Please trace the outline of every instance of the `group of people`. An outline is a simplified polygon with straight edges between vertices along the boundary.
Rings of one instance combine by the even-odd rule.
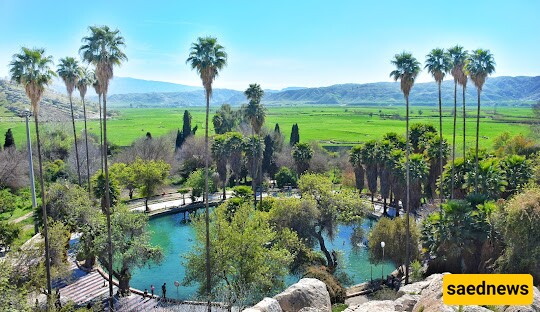
[[[166,299],[166,283],[165,283],[161,286],[162,290],[162,298],[165,299]],[[151,292],[150,298],[154,298],[154,294],[155,288],[153,284],[149,286],[151,287],[150,288]],[[149,290],[145,289],[143,294],[143,298],[144,300],[147,296],[148,298],[148,291]]]

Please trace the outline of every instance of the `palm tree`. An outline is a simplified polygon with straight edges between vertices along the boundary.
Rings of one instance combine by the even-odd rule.
[[[95,66],[95,73],[99,84],[99,88],[103,97],[103,142],[102,146],[103,154],[103,169],[105,180],[105,190],[110,190],[107,156],[107,134],[106,119],[107,113],[106,108],[109,80],[113,78],[113,74],[114,66],[119,66],[123,61],[127,61],[127,57],[121,49],[125,44],[124,39],[120,34],[119,30],[112,30],[107,26],[89,26],[90,35],[82,39],[83,43],[79,51],[85,61]],[[109,191],[104,192],[105,202],[104,200],[107,220],[108,242],[109,281],[112,281],[112,277],[113,271],[112,267],[113,259],[113,249],[111,235],[111,226],[110,195]],[[112,311],[113,307],[113,285],[109,282],[109,310]]]
[[[208,308],[210,312],[211,277],[210,256],[209,217],[208,192],[209,164],[208,141],[209,109],[212,92],[212,83],[218,75],[220,70],[226,66],[227,62],[227,54],[224,50],[224,47],[217,43],[217,39],[213,37],[199,37],[196,42],[192,44],[189,56],[186,62],[190,65],[192,69],[196,70],[200,77],[206,94],[206,110],[205,133],[205,190],[204,199],[205,203],[206,247],[206,288],[208,299]]]
[[[483,86],[487,77],[488,76],[495,72],[495,62],[493,56],[489,50],[477,49],[472,52],[465,67],[468,74],[477,89],[477,110],[476,133],[475,163],[475,192],[478,192],[478,172],[479,162],[478,158],[479,142],[480,109],[481,105],[480,97]]]
[[[227,135],[215,135],[211,148],[213,158],[216,163],[216,168],[220,178],[222,182],[223,190],[223,200],[227,199],[226,198],[226,193],[227,171],[228,171],[227,166],[227,161],[230,155],[228,150],[227,139]]]
[[[85,135],[86,159],[87,179],[88,188],[89,194],[91,194],[90,173],[90,168],[89,164],[90,160],[89,158],[88,139],[87,121],[85,101],[85,96],[89,85],[93,84],[94,80],[93,73],[89,72],[87,68],[81,67],[79,69],[79,78],[76,86],[79,91],[83,106],[84,121]]]
[[[253,131],[257,134],[260,143],[260,132],[265,120],[266,115],[266,111],[264,107],[260,102],[264,95],[264,91],[262,89],[259,84],[255,83],[249,85],[248,89],[245,90],[244,94],[247,98],[249,100],[249,104],[244,108],[244,118],[250,121],[251,126]],[[256,194],[256,181],[262,184],[262,173],[259,167],[259,155],[253,155],[257,161],[252,164],[258,167],[253,169],[254,176],[252,177],[253,181],[252,182],[255,200],[254,201],[255,206],[257,205]],[[260,200],[262,202],[262,189],[261,187]]]
[[[79,76],[79,66],[77,61],[72,57],[67,57],[60,60],[58,67],[57,73],[65,83],[67,91],[69,97],[74,140],[75,148],[76,164],[77,168],[78,180],[79,185],[82,184],[80,171],[80,167],[78,149],[77,138],[75,124],[74,114],[72,100],[72,94],[76,86]]]
[[[226,135],[226,143],[227,147],[226,148],[229,152],[229,163],[231,172],[234,176],[235,180],[235,185],[238,185],[241,175],[243,159],[242,155],[243,149],[243,139],[241,134],[237,132],[228,132]]]
[[[51,69],[52,61],[52,56],[45,56],[45,49],[31,49],[23,47],[19,53],[13,55],[13,60],[10,64],[10,72],[11,80],[23,86],[27,96],[30,100],[35,122],[37,141],[40,185],[41,189],[42,218],[43,228],[43,234],[45,242],[45,260],[47,283],[47,290],[49,298],[52,294],[51,273],[50,264],[48,226],[42,163],[38,116],[39,110],[39,105],[47,85],[51,83],[52,77],[56,75]]]
[[[441,88],[441,84],[446,74],[450,71],[451,63],[449,56],[445,53],[444,49],[434,48],[426,57],[426,64],[424,68],[427,68],[429,73],[431,74],[437,83],[438,87],[439,120],[439,142],[443,142],[442,115],[442,105]],[[439,144],[439,163],[440,167],[439,169],[440,177],[442,177],[443,169],[443,144]],[[443,194],[442,187],[442,183],[440,183],[439,199],[440,203],[440,210],[442,211]],[[455,112],[454,117],[455,119]]]
[[[307,143],[297,143],[293,148],[291,154],[296,164],[298,176],[306,172],[309,168],[310,161],[313,156],[314,151],[312,147]]]
[[[411,53],[403,52],[400,54],[396,54],[391,62],[397,68],[389,74],[395,81],[400,80],[400,88],[404,95],[406,102],[406,206],[407,232],[406,273],[405,283],[407,284],[409,280],[410,246],[409,248],[410,235],[409,212],[410,193],[409,182],[410,184],[409,156],[410,152],[409,131],[409,95],[420,70],[420,63],[413,57]]]
[[[362,164],[362,158],[361,154],[363,149],[363,145],[360,145],[353,147],[350,152],[349,161],[352,165],[354,169],[355,179],[355,184],[358,190],[359,194],[361,193],[364,187],[364,176],[365,176],[364,172],[365,172],[364,168]]]
[[[462,85],[463,115],[463,157],[466,158],[466,115],[465,96],[465,92],[467,81],[467,76],[464,71],[464,68],[468,55],[467,51],[462,48],[464,47],[457,45],[447,50],[447,52],[451,62],[451,73],[454,79],[454,111],[452,149],[452,177],[454,176],[455,164],[456,128],[457,116],[457,84]],[[455,189],[454,188],[453,184],[455,179],[451,179],[451,190]],[[450,194],[452,200],[454,192],[452,191]]]
[[[372,204],[374,201],[374,196],[377,190],[378,165],[379,161],[378,156],[378,145],[376,140],[371,140],[364,143],[361,155],[361,162],[365,165],[368,188],[371,194],[371,198]]]
[[[102,94],[97,77],[94,72],[92,72],[93,78],[93,83],[92,85],[95,91],[98,96],[98,107],[99,113],[100,133],[100,146],[103,146],[103,136],[102,115],[102,111],[101,106]],[[103,157],[103,149],[100,149],[101,169],[103,173],[104,168]]]

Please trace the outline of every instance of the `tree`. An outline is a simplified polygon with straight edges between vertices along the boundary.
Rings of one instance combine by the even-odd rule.
[[[291,145],[289,146],[293,146],[298,143],[299,143],[300,139],[299,132],[298,124],[293,124],[291,131],[290,140],[289,144]]]
[[[196,198],[202,196],[206,197],[205,193],[206,189],[205,185],[206,185],[205,173],[202,169],[198,169],[191,173],[186,181],[185,185],[191,188],[191,194],[193,203]],[[212,180],[209,180],[208,186],[208,190],[211,192],[215,191],[215,187]]]
[[[257,136],[260,143],[260,132],[266,117],[266,108],[260,103],[263,96],[264,96],[264,92],[258,83],[248,85],[250,86],[244,92],[244,94],[249,101],[248,105],[244,109],[244,117],[251,124],[252,130]],[[256,194],[256,189],[257,183],[262,186],[262,171],[260,162],[261,156],[260,152],[254,149],[253,152],[259,152],[253,156],[258,160],[252,164],[254,167],[252,171],[255,175],[252,175],[253,181],[254,203],[255,207],[257,205]],[[261,188],[260,199],[262,202],[262,190]]]
[[[436,193],[437,183],[437,178],[442,178],[443,174],[439,171],[441,166],[445,166],[447,162],[449,151],[449,149],[447,141],[443,139],[441,144],[440,137],[435,136],[427,142],[424,154],[427,156],[429,163],[429,169],[428,180],[426,186],[426,195],[432,199]],[[442,188],[443,184],[439,183],[439,199],[442,200],[444,192]]]
[[[0,246],[5,252],[9,251],[13,243],[19,236],[21,229],[18,224],[7,221],[0,220]]]
[[[52,60],[52,56],[45,56],[45,49],[30,49],[23,47],[20,53],[14,55],[13,60],[10,64],[10,72],[11,80],[23,86],[26,94],[30,100],[33,112],[36,129],[38,162],[39,168],[39,176],[41,189],[42,211],[42,221],[44,225],[43,233],[45,241],[45,261],[47,280],[47,293],[50,297],[52,293],[49,251],[49,241],[48,230],[45,195],[41,151],[41,147],[38,118],[39,112],[39,104],[45,91],[45,87],[51,83],[52,79],[55,74],[50,67]]]
[[[128,190],[129,199],[133,199],[134,190],[138,188],[139,184],[133,169],[133,166],[130,166],[124,163],[119,162],[111,165],[110,170],[110,174],[114,176],[122,187]]]
[[[139,158],[131,165],[134,176],[133,180],[137,181],[140,194],[145,198],[145,207],[147,212],[149,211],[148,202],[149,198],[154,195],[158,187],[160,187],[168,176],[171,166],[163,161],[156,161],[152,160],[146,161]]]
[[[57,72],[59,76],[65,83],[70,103],[71,116],[73,129],[73,135],[75,143],[75,149],[78,180],[79,186],[82,183],[81,178],[79,158],[76,130],[75,126],[75,122],[72,99],[72,94],[77,84],[79,77],[79,66],[77,61],[72,57],[68,57],[60,59],[60,63],[58,66]]]
[[[379,163],[378,156],[377,141],[371,140],[364,144],[362,149],[361,156],[362,161],[366,168],[366,176],[369,190],[371,194],[371,201],[374,202],[374,196],[377,191],[378,161]]]
[[[208,143],[209,113],[210,99],[212,95],[212,84],[218,74],[227,64],[227,54],[224,50],[224,47],[217,43],[217,39],[213,37],[199,37],[196,43],[192,44],[189,56],[186,62],[191,66],[191,68],[196,70],[200,77],[206,94],[206,108],[205,131],[205,184],[206,242],[206,259],[207,295],[210,296],[210,278],[211,274],[210,251],[209,217],[208,198],[209,162]],[[210,304],[208,308],[210,311]]]
[[[383,259],[381,242],[385,242],[384,256],[384,260],[390,260],[395,266],[400,268],[406,261],[407,238],[406,221],[404,217],[390,219],[386,217],[381,217],[369,233],[368,244],[369,259],[373,262],[381,262]],[[420,234],[414,218],[409,219],[411,231],[410,230],[409,249],[413,260],[419,258],[420,252],[418,247],[419,243]]]
[[[280,189],[286,186],[296,187],[297,181],[297,177],[295,172],[290,169],[286,167],[281,167],[278,171],[275,176],[277,185]]]
[[[365,172],[362,161],[362,153],[363,145],[359,145],[353,147],[350,152],[349,160],[354,169],[355,179],[355,184],[360,194],[364,187],[364,177],[365,179],[364,172]]]
[[[480,161],[478,170],[468,172],[465,176],[465,185],[470,191],[487,198],[493,200],[499,199],[509,183],[505,180],[505,173],[502,169],[500,160],[495,158],[487,158]]]
[[[254,201],[256,201],[256,182],[258,175],[259,164],[261,160],[262,152],[263,148],[264,148],[261,144],[260,140],[255,136],[253,136],[244,138],[243,147],[244,145],[244,152],[246,159],[246,165],[248,172],[252,178],[252,188],[254,197]]]
[[[437,133],[437,131],[433,125],[425,123],[413,123],[410,128],[410,143],[414,153],[420,153],[424,152],[426,146],[428,141],[432,139]]]
[[[504,241],[506,244],[505,252],[497,262],[498,270],[502,273],[515,273],[532,274],[535,286],[540,280],[540,246],[538,242],[540,239],[540,227],[538,227],[540,220],[540,190],[537,188],[531,188],[515,196],[505,205],[500,224]]]
[[[237,132],[230,132],[226,134],[226,140],[225,144],[228,146],[226,148],[229,152],[229,165],[231,170],[232,176],[233,174],[235,180],[235,184],[238,185],[241,175],[243,159],[243,155],[242,154],[244,146],[243,145],[243,139],[241,134]]]
[[[467,51],[463,49],[463,47],[457,45],[447,50],[448,55],[451,61],[451,73],[454,79],[454,108],[453,113],[454,117],[453,124],[452,153],[452,169],[454,170],[456,139],[457,108],[457,83],[462,86],[463,109],[462,113],[463,117],[463,157],[466,157],[466,115],[465,96],[465,92],[467,81],[467,76],[464,69],[468,56]],[[454,189],[453,184],[450,189]],[[450,194],[452,200],[453,193]],[[454,176],[454,172],[450,175]]]
[[[227,199],[226,198],[226,185],[228,174],[227,176],[228,171],[227,166],[227,161],[230,155],[227,147],[228,147],[226,143],[227,139],[225,135],[215,135],[211,148],[213,158],[216,163],[216,168],[222,183],[223,191],[223,200]]]
[[[127,57],[122,49],[125,45],[124,39],[120,34],[120,30],[112,30],[107,26],[89,26],[90,35],[82,38],[83,44],[79,50],[84,61],[95,66],[95,72],[99,85],[99,89],[103,98],[103,145],[102,143],[103,157],[104,189],[109,190],[109,175],[107,153],[108,155],[107,130],[107,95],[109,84],[109,80],[112,79],[114,72],[114,66],[119,66],[123,61],[127,61]],[[108,251],[109,257],[108,262],[109,280],[112,280],[113,247],[111,235],[110,205],[109,192],[104,191],[104,201],[107,218],[108,246]],[[109,306],[112,310],[113,302],[113,288],[112,283],[109,283]]]
[[[90,172],[90,168],[89,149],[88,140],[87,117],[86,112],[85,97],[88,87],[93,84],[94,75],[86,68],[80,66],[78,80],[76,86],[79,91],[83,106],[84,123],[85,135],[86,165],[87,169],[87,178],[88,190],[89,194],[91,193]]]
[[[105,183],[105,176],[101,170],[92,177],[91,182],[94,186],[92,187],[95,198],[100,199],[102,212],[107,215],[107,210],[105,201],[106,199],[105,192],[106,188]],[[110,174],[109,189],[108,195],[109,203],[108,207],[113,207],[117,204],[120,199],[120,190],[119,183],[116,177],[112,174]]]
[[[214,124],[214,129],[216,134],[222,134],[233,131],[237,125],[238,121],[238,116],[237,112],[233,111],[233,110],[229,104],[223,104],[215,114],[212,120],[213,126]]]
[[[189,137],[193,135],[194,135],[197,130],[197,126],[195,126],[192,130],[191,125],[192,117],[188,110],[185,110],[184,113],[183,118],[183,122],[182,131],[178,130],[178,131],[175,144],[175,152],[181,148],[183,144],[187,139]]]
[[[264,145],[265,147],[263,152],[262,165],[262,171],[263,173],[267,173],[270,177],[274,177],[275,174],[277,170],[277,167],[275,163],[274,158],[275,142],[272,135],[266,135],[264,138]]]
[[[475,192],[479,190],[477,185],[478,181],[479,159],[478,160],[479,140],[480,114],[480,97],[483,86],[487,77],[488,76],[495,72],[495,62],[492,54],[487,50],[477,49],[472,52],[465,67],[466,71],[477,89],[477,99],[478,103],[477,108],[476,133],[475,163],[476,164],[475,171]]]
[[[215,297],[225,297],[224,301],[231,305],[238,306],[241,310],[245,304],[256,302],[283,287],[287,269],[292,260],[292,255],[280,242],[280,238],[270,223],[267,213],[253,210],[249,203],[241,203],[232,216],[227,209],[227,204],[222,205],[215,209],[211,216],[210,239],[213,247],[210,253],[213,273],[210,280],[211,284],[206,284],[207,280],[204,275],[205,251],[202,244],[198,244],[186,257],[186,274],[184,283],[189,285],[196,281],[200,286],[199,293],[210,288]],[[205,222],[199,218],[194,221],[194,225],[197,241],[201,242],[205,240]]]
[[[394,58],[391,62],[397,68],[389,74],[395,81],[400,80],[400,88],[404,95],[406,102],[406,203],[405,208],[406,206],[407,233],[409,234],[409,197],[409,156],[410,152],[409,131],[409,95],[420,70],[420,63],[409,53],[403,52],[400,54],[396,54]],[[406,267],[405,278],[405,284],[408,284],[409,280],[409,274],[410,252],[409,248],[407,248],[407,260],[405,263]],[[409,236],[406,240],[409,241]],[[409,247],[409,244],[405,245]]]
[[[155,247],[150,244],[150,234],[147,229],[147,218],[144,214],[134,213],[130,211],[127,207],[122,205],[115,207],[115,212],[111,215],[112,233],[112,237],[115,248],[115,261],[111,265],[107,256],[107,246],[108,236],[103,233],[96,237],[96,245],[99,261],[107,267],[113,267],[112,275],[119,281],[119,294],[128,296],[131,276],[133,269],[142,267],[150,263],[159,263],[163,256],[162,251],[160,247]]]
[[[15,142],[13,136],[13,134],[10,127],[5,134],[4,149],[5,150],[9,148],[15,148]]]
[[[283,147],[284,141],[284,137],[280,130],[279,124],[277,123],[275,124],[273,135],[272,133],[272,138],[274,142],[274,148],[275,152],[281,152]]]
[[[437,83],[438,87],[439,118],[439,142],[443,142],[442,111],[442,105],[441,84],[446,74],[450,71],[451,67],[451,60],[448,54],[443,49],[437,48],[431,51],[426,57],[426,63],[425,67],[428,71],[433,77]],[[439,163],[439,174],[442,178],[444,163],[443,165],[442,159],[444,159],[443,150],[443,144],[439,144],[439,159],[441,160]],[[439,193],[439,197],[440,205],[442,205],[443,197],[442,184],[440,184],[441,188]],[[456,119],[454,111],[454,121]]]
[[[330,253],[326,247],[325,241],[323,233],[332,240],[335,236],[339,222],[353,222],[357,221],[364,215],[365,205],[356,194],[349,192],[334,193],[332,190],[332,183],[328,178],[322,175],[308,173],[300,177],[299,184],[302,199],[311,200],[315,202],[317,210],[317,217],[313,222],[312,234],[319,244],[321,250],[326,258],[328,268],[333,272],[337,265],[336,259]]]
[[[517,192],[522,190],[530,181],[532,177],[532,167],[530,161],[526,159],[522,156],[516,155],[509,155],[503,159],[501,165],[502,169],[505,173],[505,179],[507,182],[507,187],[505,191],[504,197],[506,198],[517,193]]]
[[[411,210],[417,211],[415,210],[420,207],[424,187],[428,179],[429,166],[427,162],[422,154],[412,154],[409,161],[410,179],[410,200]]]
[[[98,108],[99,112],[100,134],[100,147],[104,146],[103,145],[103,135],[102,114],[102,108],[101,103],[103,94],[100,88],[100,84],[94,71],[92,72],[93,76],[93,82],[92,86],[98,96]],[[104,169],[104,159],[103,148],[100,148],[100,152],[101,168],[102,172]]]
[[[292,152],[292,156],[295,161],[296,165],[297,173],[299,176],[306,172],[309,168],[310,161],[313,156],[313,148],[307,143],[297,143],[293,148]]]
[[[392,151],[395,147],[390,140],[384,140],[378,143],[377,152],[377,156],[379,159],[378,172],[379,176],[380,188],[381,197],[383,198],[383,214],[387,216],[387,198],[390,198],[391,188],[392,162],[391,155]]]

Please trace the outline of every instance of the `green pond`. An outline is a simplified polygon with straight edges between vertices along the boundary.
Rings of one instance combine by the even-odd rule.
[[[150,285],[154,285],[156,295],[161,295],[161,285],[167,283],[167,296],[184,300],[196,299],[197,286],[181,286],[177,288],[173,285],[175,281],[182,283],[185,274],[184,261],[183,255],[191,250],[192,246],[197,242],[193,240],[194,230],[190,223],[183,223],[183,214],[174,214],[172,215],[165,215],[154,218],[149,221],[149,229],[152,234],[152,243],[162,247],[164,254],[163,260],[159,265],[154,264],[135,270],[132,275],[131,287],[144,291],[146,288],[150,293]],[[342,260],[339,264],[349,276],[355,285],[370,280],[372,274],[373,278],[380,278],[383,270],[385,275],[394,270],[394,266],[390,262],[383,265],[373,265],[369,262],[366,248],[352,248],[350,241],[353,227],[341,225],[334,241],[325,240],[328,250],[336,250],[342,254]],[[362,224],[366,234],[376,221],[367,220]],[[301,278],[297,276],[288,276],[285,281],[289,285],[296,282]]]

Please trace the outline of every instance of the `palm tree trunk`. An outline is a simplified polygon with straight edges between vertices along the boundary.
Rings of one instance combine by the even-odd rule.
[[[85,138],[86,156],[86,161],[87,177],[88,191],[90,195],[91,193],[90,175],[89,164],[89,152],[88,147],[87,118],[86,114],[85,101],[83,96],[82,100],[84,117]]]
[[[43,233],[45,244],[45,262],[46,270],[47,286],[47,290],[49,298],[52,294],[52,290],[50,260],[48,228],[47,212],[46,207],[45,193],[43,173],[42,159],[41,154],[41,147],[39,131],[38,112],[34,112],[34,118],[36,129],[38,156],[39,172],[40,186],[41,190],[42,210]]]
[[[211,289],[211,275],[210,252],[210,244],[209,221],[209,210],[208,195],[209,187],[208,183],[209,177],[209,162],[208,143],[209,139],[208,135],[209,117],[209,106],[210,94],[209,90],[206,90],[206,108],[205,131],[205,192],[204,194],[205,210],[206,244],[206,292],[208,300],[208,311],[212,310],[211,309],[210,301]]]
[[[104,193],[105,201],[105,205],[107,224],[108,246],[108,269],[107,267],[109,278],[109,311],[113,311],[113,285],[112,281],[113,275],[113,271],[112,267],[113,263],[113,249],[111,229],[111,220],[110,197],[110,190],[108,170],[107,151],[107,133],[106,122],[107,118],[106,109],[106,92],[103,92],[103,141],[102,150],[104,170],[103,170],[105,178],[105,189]]]
[[[462,87],[462,91],[463,111],[463,157],[465,161],[466,155],[466,100],[465,102],[466,87],[464,84]]]
[[[453,199],[454,189],[454,185],[455,163],[455,149],[456,133],[457,111],[457,81],[455,81],[454,92],[454,109],[453,113],[454,117],[453,122],[453,128],[452,149],[452,162],[451,179],[450,198]],[[442,182],[442,175],[441,177],[441,184]]]
[[[479,155],[478,157],[479,151],[479,137],[480,117],[480,95],[481,91],[478,87],[477,92],[477,99],[478,103],[477,107],[477,111],[476,132],[476,139],[475,160],[475,193],[479,192],[478,191],[478,181],[479,161]]]
[[[259,165],[258,168],[258,179],[260,190],[260,205],[262,209],[262,191],[263,193],[262,184],[263,177],[262,166],[262,158],[260,162],[259,159],[261,158],[259,155],[259,151],[262,151],[262,146],[257,152],[257,164]],[[261,142],[260,133],[258,135],[258,142],[259,146],[261,146]]]
[[[257,205],[256,186],[256,180],[257,172],[256,174],[255,150],[256,146],[253,146],[252,155],[252,185],[254,200],[254,206],[256,210]],[[254,139],[255,135],[254,137],[253,126],[252,128],[252,136]]]
[[[74,139],[75,147],[76,164],[77,168],[78,178],[78,184],[80,185],[82,184],[80,170],[79,158],[76,131],[75,124],[73,107],[72,102],[72,96],[73,95],[69,94],[69,97],[70,105],[72,122]]]
[[[98,94],[98,104],[99,112],[100,132],[100,146],[103,146],[103,134],[102,115],[102,111],[101,104],[102,94]],[[100,150],[101,164],[101,169],[103,173],[104,167],[104,158],[103,149]]]
[[[410,206],[410,166],[409,162],[410,154],[409,129],[409,100],[407,95],[406,98],[406,200],[405,204],[406,214],[406,252],[405,275],[405,284],[409,284],[409,275],[410,253],[410,226],[409,222]]]
[[[439,148],[439,157],[440,175],[439,192],[440,210],[442,214],[443,194],[443,185],[442,181],[443,171],[443,139],[442,116],[442,110],[441,87],[441,81],[438,82],[438,83],[439,117],[439,135],[440,139]]]

